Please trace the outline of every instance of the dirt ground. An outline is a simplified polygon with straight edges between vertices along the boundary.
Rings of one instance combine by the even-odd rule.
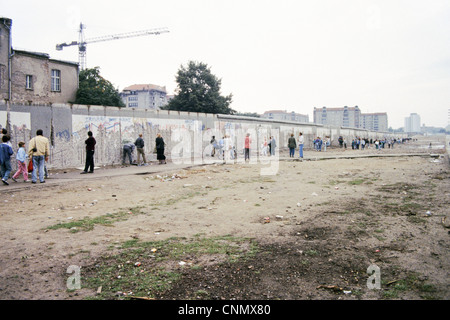
[[[428,141],[420,140],[390,149],[345,150],[334,148],[321,153],[306,149],[304,162],[282,155],[275,175],[262,175],[261,170],[267,164],[215,164],[182,168],[172,164],[134,168],[102,168],[92,175],[65,172],[53,173],[46,184],[31,185],[20,182],[1,187],[0,232],[0,300],[61,300],[146,298],[155,299],[321,300],[326,299],[370,300],[375,299],[427,299],[446,300],[450,298],[449,281],[450,172],[443,148],[427,149]],[[81,288],[69,288],[70,266],[79,266],[81,271]],[[369,266],[378,268],[378,274],[368,274]],[[399,155],[394,157],[351,157],[377,155]],[[430,152],[440,155],[436,158],[428,156]],[[368,284],[378,284],[377,288],[369,288]],[[445,143],[433,140],[435,146]]]

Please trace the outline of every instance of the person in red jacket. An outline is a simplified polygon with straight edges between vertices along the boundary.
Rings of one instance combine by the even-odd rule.
[[[245,162],[247,159],[250,160],[250,150],[251,140],[250,135],[248,132],[245,139],[245,146],[244,144],[245,154]]]

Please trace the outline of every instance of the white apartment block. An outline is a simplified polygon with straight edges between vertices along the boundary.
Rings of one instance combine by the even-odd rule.
[[[151,84],[136,84],[127,87],[123,89],[120,95],[127,108],[151,109],[154,110],[159,110],[163,106],[164,106],[168,103],[167,96],[166,88],[164,87]]]
[[[362,128],[373,131],[386,132],[388,131],[388,118],[387,113],[361,113],[360,123]]]
[[[416,113],[411,113],[410,116],[405,118],[405,123],[404,132],[409,133],[417,133],[421,132],[421,126],[420,122],[421,122],[420,116]]]
[[[362,113],[358,106],[352,107],[345,106],[342,108],[329,108],[325,107],[321,108],[314,108],[314,123],[319,124],[336,126],[341,127],[362,128],[375,131],[384,132],[388,132],[388,118],[387,113]]]
[[[360,128],[360,122],[361,110],[357,107],[359,106],[351,107],[344,106],[343,108],[329,108],[325,107],[321,108],[314,108],[314,123],[319,124],[356,128]]]

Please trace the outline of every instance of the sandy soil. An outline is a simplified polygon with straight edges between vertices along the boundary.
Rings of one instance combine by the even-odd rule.
[[[262,164],[218,164],[184,168],[174,165],[100,169],[95,174],[81,176],[76,172],[54,172],[46,184],[31,185],[18,182],[1,188],[0,235],[0,299],[127,299],[126,293],[109,292],[104,285],[101,296],[95,287],[82,285],[79,290],[67,290],[68,266],[80,266],[82,276],[94,277],[99,262],[114,264],[108,257],[128,250],[122,245],[131,240],[142,242],[175,239],[215,238],[228,235],[242,239],[252,239],[259,249],[250,257],[234,262],[226,261],[221,255],[205,254],[180,258],[171,264],[171,269],[181,275],[163,290],[149,292],[145,295],[158,299],[449,299],[449,243],[450,173],[448,163],[442,158],[431,158],[428,153],[443,154],[444,150],[423,148],[429,141],[417,141],[394,149],[374,150],[329,149],[325,152],[305,151],[306,160],[301,162],[282,155],[276,175],[261,175]],[[109,224],[99,223],[90,228],[75,225],[67,228],[49,228],[63,224],[119,214],[120,218]],[[367,268],[372,265],[379,267],[381,276],[381,289],[369,289]],[[138,261],[144,265],[154,258],[151,253]],[[400,156],[350,158],[375,154]],[[176,262],[182,260],[188,263],[185,267]],[[333,158],[347,155],[350,159]],[[129,296],[137,289],[130,288]]]

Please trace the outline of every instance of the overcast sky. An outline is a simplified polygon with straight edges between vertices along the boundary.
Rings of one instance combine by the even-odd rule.
[[[125,1],[107,0],[42,0],[38,1],[0,0],[0,16],[13,19],[13,48],[48,53],[53,58],[78,62],[78,48],[74,46],[55,51],[56,44],[78,40],[79,22],[86,24],[85,39],[101,36],[164,27],[169,29],[169,33],[87,44],[87,67],[100,67],[100,73],[120,90],[129,85],[147,83],[165,86],[169,94],[174,93],[176,86],[175,77],[179,68],[192,60],[208,64],[213,74],[222,80],[222,95],[233,94],[232,108],[240,112],[262,112],[273,109],[280,109],[309,115],[312,122],[314,107],[338,107],[358,105],[363,112],[388,112],[389,126],[395,128],[404,127],[404,118],[414,112],[420,114],[422,125],[444,127],[448,125],[450,104],[450,0],[176,0],[131,0]]]

